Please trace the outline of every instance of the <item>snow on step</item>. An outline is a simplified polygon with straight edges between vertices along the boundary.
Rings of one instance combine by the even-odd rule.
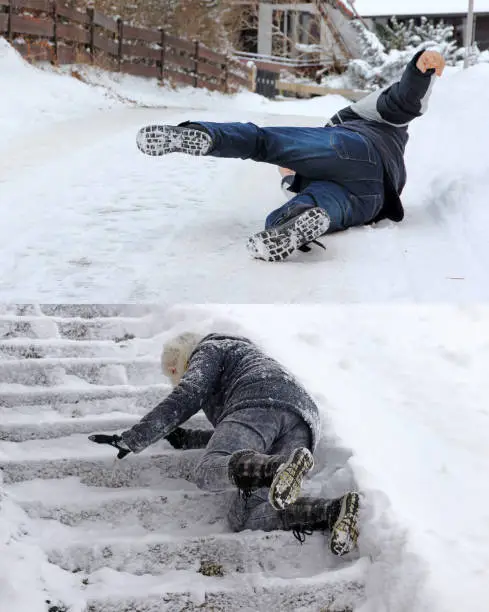
[[[154,311],[156,307],[142,304],[40,304],[39,309],[41,313],[48,316],[65,317],[69,318],[78,317],[82,318],[123,317],[142,317]]]
[[[20,385],[0,387],[0,407],[14,412],[35,413],[39,410],[40,405],[45,405],[66,413],[71,413],[76,416],[91,413],[104,413],[116,410],[124,410],[130,413],[139,413],[149,410],[168,395],[170,388],[168,384],[159,384],[142,386],[118,385],[91,385],[87,384],[84,386],[38,389]]]
[[[36,386],[55,386],[72,383],[77,378],[92,385],[137,384],[142,385],[165,381],[158,360],[141,358],[128,359],[86,358],[45,358],[43,359],[23,359],[0,362],[0,379],[3,384],[12,384]]]
[[[236,574],[265,572],[287,578],[308,576],[330,565],[324,537],[319,534],[312,536],[302,545],[288,532],[276,531],[268,533],[256,531],[237,533],[208,534],[201,536],[184,536],[171,525],[172,534],[146,533],[142,527],[130,525],[120,529],[114,528],[114,537],[104,536],[103,530],[84,525],[77,540],[70,541],[70,533],[78,528],[61,525],[53,521],[55,529],[45,528],[45,536],[50,538],[45,545],[49,560],[67,570],[72,571],[80,569],[87,574],[106,567],[119,571],[128,571],[134,575],[153,574],[162,574],[172,569],[187,570],[196,568],[201,561],[209,560],[222,567],[225,573]]]
[[[80,583],[85,585],[85,592],[90,601],[86,612],[171,612],[206,610],[216,612],[255,612],[259,611],[276,612],[288,611],[293,612],[349,612],[362,596],[361,567],[354,566],[336,570],[318,573],[312,578],[285,579],[257,574],[250,576],[239,574],[235,576],[208,577],[196,571],[169,571],[163,576],[134,576],[126,572],[115,572],[109,569],[103,569],[87,577],[81,576]]]
[[[0,339],[6,339],[16,337],[39,338],[65,338],[73,340],[111,340],[118,342],[136,337],[145,338],[150,337],[153,333],[150,321],[145,318],[121,317],[84,318],[80,317],[67,318],[61,317],[30,316],[0,315]]]
[[[155,310],[154,306],[149,306],[141,304],[35,304],[0,304],[0,314],[6,314],[16,316],[37,316],[41,315],[63,317],[97,318],[106,317],[133,317],[144,316]]]
[[[192,475],[196,464],[203,451],[168,451],[161,454],[153,454],[148,452],[119,461],[114,459],[114,451],[112,453],[108,453],[103,458],[101,450],[99,456],[95,455],[90,458],[77,456],[39,459],[33,458],[21,458],[17,460],[0,460],[0,469],[2,469],[5,483],[18,482],[38,478],[48,479],[75,476],[79,477],[84,484],[95,486],[123,487],[156,486],[163,476],[192,480]],[[90,444],[97,449],[96,445]]]
[[[134,347],[130,340],[118,342],[111,340],[92,341],[88,340],[74,340],[54,338],[43,339],[25,338],[12,338],[5,340],[0,340],[0,360],[55,358],[95,358],[130,357],[134,356]]]
[[[85,485],[76,477],[48,480],[33,480],[10,485],[5,488],[32,518],[54,519],[65,525],[77,526],[95,522],[101,522],[112,527],[122,527],[130,525],[139,525],[147,531],[184,530],[193,535],[202,535],[209,532],[209,526],[213,525],[213,531],[224,531],[229,497],[229,493],[209,493],[198,490],[193,483],[169,478],[162,476],[157,486],[151,488],[115,489],[104,487],[90,487]]]
[[[139,419],[138,415],[130,416],[124,413],[112,412],[109,418],[104,414],[91,414],[87,417],[78,418],[74,417],[64,418],[56,411],[45,411],[37,414],[34,421],[33,415],[14,413],[9,416],[8,422],[3,422],[0,426],[0,440],[15,442],[19,442],[36,439],[49,439],[68,436],[75,434],[106,433],[117,433],[133,426]],[[192,427],[204,429],[212,427],[204,415],[195,415],[187,424]]]
[[[0,440],[4,441],[19,442],[36,439],[48,439],[67,436],[75,434],[87,434],[99,432],[115,432],[129,428],[138,421],[138,417],[114,413],[112,417],[108,418],[104,415],[89,415],[91,417],[58,419],[58,413],[45,411],[39,416],[45,420],[34,421],[31,415],[15,414],[15,419],[10,417],[9,422],[5,422],[0,425]]]

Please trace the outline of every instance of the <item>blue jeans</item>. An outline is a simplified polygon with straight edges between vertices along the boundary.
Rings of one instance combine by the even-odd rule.
[[[316,206],[323,208],[331,219],[330,232],[368,223],[376,217],[383,205],[383,166],[380,156],[372,144],[362,135],[342,127],[274,127],[262,128],[252,123],[227,123],[197,122],[208,131],[213,139],[214,145],[208,155],[216,157],[250,159],[291,169],[297,173],[301,188],[299,193],[283,206],[271,213],[266,220],[266,227],[274,226],[308,208]]]

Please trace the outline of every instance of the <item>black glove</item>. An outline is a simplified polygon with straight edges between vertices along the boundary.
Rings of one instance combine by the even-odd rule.
[[[213,430],[208,430],[188,429],[177,427],[173,432],[166,436],[166,440],[176,449],[181,449],[185,450],[190,449],[201,449],[206,447],[214,432]]]
[[[113,435],[99,434],[96,434],[88,436],[89,440],[99,444],[106,444],[110,445],[119,450],[117,457],[118,459],[122,459],[131,452],[122,440],[121,436],[115,434]]]
[[[171,444],[173,448],[178,449],[187,449],[187,433],[185,429],[178,427],[172,432],[168,435],[165,439]]]

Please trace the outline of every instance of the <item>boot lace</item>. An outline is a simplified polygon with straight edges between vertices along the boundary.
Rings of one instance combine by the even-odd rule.
[[[302,526],[298,526],[292,529],[293,536],[302,544],[306,541],[306,536],[310,536],[313,532],[312,528],[306,525]]]
[[[252,496],[253,490],[251,489],[239,489],[239,495],[241,498],[245,503],[245,508],[247,502],[250,498]]]
[[[311,251],[312,250],[309,244],[313,244],[322,248],[326,251],[326,247],[318,240],[314,240],[309,243],[301,246],[298,249],[299,251],[307,253]]]

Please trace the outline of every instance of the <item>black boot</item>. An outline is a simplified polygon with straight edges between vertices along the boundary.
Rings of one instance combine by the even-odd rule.
[[[169,153],[178,152],[196,156],[206,155],[213,146],[213,141],[209,133],[202,127],[197,124],[188,124],[180,126],[160,125],[150,125],[142,128],[137,132],[136,142],[140,151],[148,155],[155,156],[161,156]]]
[[[294,536],[301,542],[305,541],[305,536],[310,534],[314,531],[330,531],[330,537],[329,545],[332,553],[338,556],[346,555],[355,548],[358,538],[358,519],[360,495],[356,492],[349,492],[340,498],[330,501],[320,498],[301,498],[284,510],[282,514],[284,529],[293,531]]]
[[[300,493],[303,477],[314,465],[312,453],[306,448],[296,448],[289,457],[282,455],[265,455],[252,450],[244,450],[235,452],[231,457],[229,465],[229,479],[247,496],[255,489],[262,487],[270,487],[269,496],[270,503],[274,508],[281,510],[296,500]]]

